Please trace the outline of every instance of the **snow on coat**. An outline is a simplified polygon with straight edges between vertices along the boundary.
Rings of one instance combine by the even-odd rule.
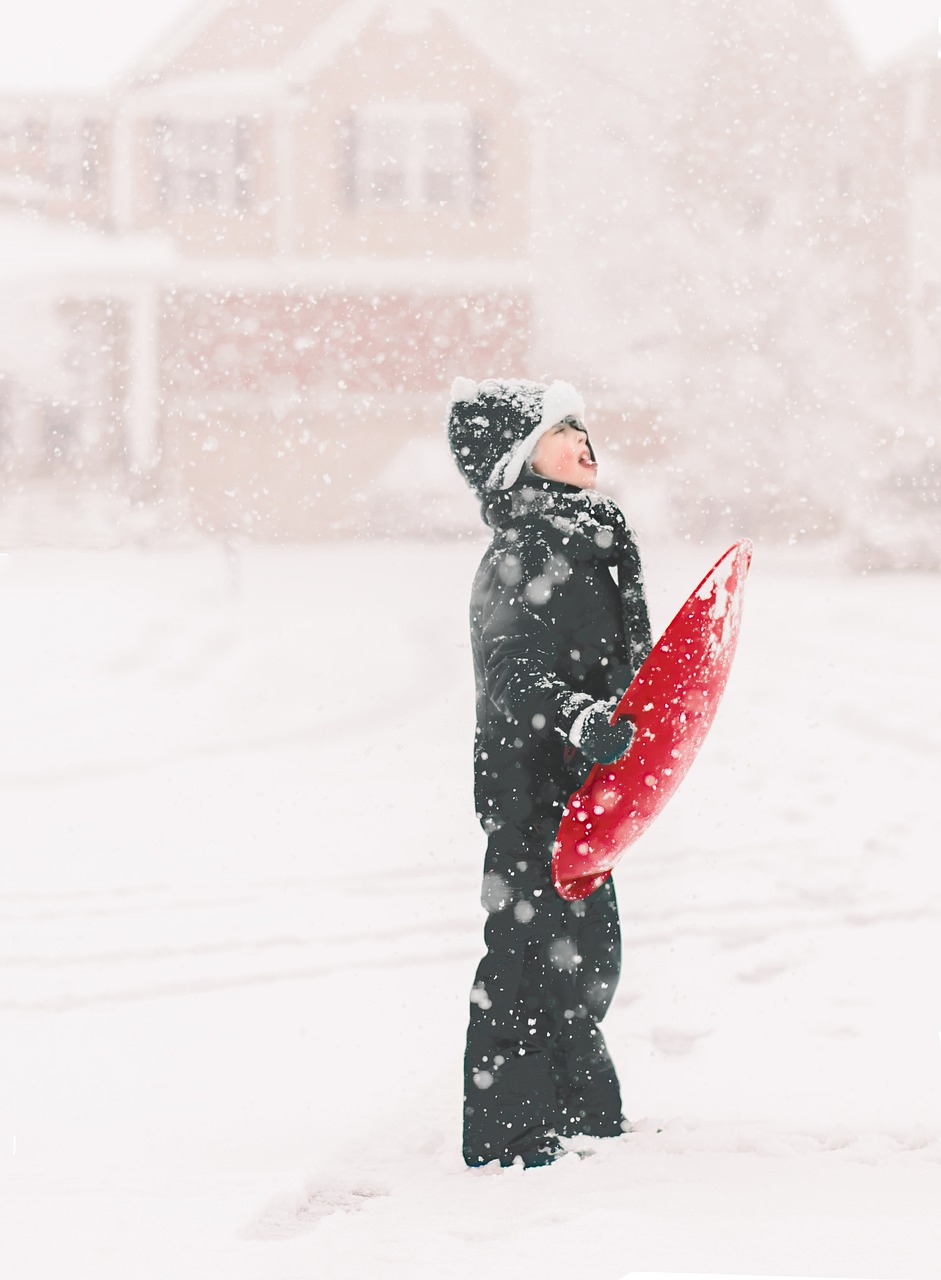
[[[484,502],[484,516],[496,532],[474,579],[470,613],[477,705],[475,748],[475,798],[479,818],[488,833],[506,824],[546,837],[554,834],[564,803],[585,778],[592,764],[567,739],[573,724],[585,707],[600,699],[621,696],[650,650],[650,629],[636,542],[618,507],[610,498],[528,473],[521,484]]]

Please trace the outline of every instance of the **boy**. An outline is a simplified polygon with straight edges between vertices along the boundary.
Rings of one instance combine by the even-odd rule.
[[[584,424],[584,402],[568,383],[458,378],[452,387],[448,423],[450,445],[458,467],[482,503],[482,517],[495,533],[474,579],[470,615],[476,687],[475,794],[477,813],[488,838],[483,884],[486,948],[472,990],[465,1058],[463,1157],[468,1165],[546,1165],[565,1153],[559,1138],[579,1135],[616,1136],[625,1130],[618,1080],[599,1026],[613,995],[620,967],[620,932],[614,888],[610,879],[583,902],[565,903],[551,884],[551,851],[563,807],[595,762],[612,762],[627,751],[635,728],[629,718],[610,725],[613,709],[650,649],[650,631],[636,543],[616,503],[595,493],[597,464]]]

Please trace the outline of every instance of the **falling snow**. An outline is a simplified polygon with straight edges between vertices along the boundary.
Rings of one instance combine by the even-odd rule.
[[[0,54],[0,634],[4,875],[0,890],[0,1196],[3,1274],[133,1280],[486,1276],[691,1272],[934,1279],[941,1250],[941,877],[937,855],[941,338],[941,76],[935,8],[909,26],[892,5],[892,56],[877,57],[853,0],[671,0],[653,5],[358,0],[341,6],[246,0],[89,15],[35,3],[12,24]],[[633,1129],[542,1170],[465,1169],[460,1158],[460,1059],[481,923],[511,892],[499,875],[478,879],[483,844],[469,785],[474,701],[464,593],[485,546],[478,508],[455,471],[442,426],[450,393],[463,402],[489,377],[551,382],[560,415],[583,405],[601,480],[639,536],[657,632],[723,549],[745,535],[757,546],[736,665],[714,730],[675,800],[616,871],[625,941],[623,975],[606,1027]],[[496,574],[543,609],[570,569],[562,554],[524,574],[531,547],[508,530]],[[552,516],[554,532],[613,558],[612,505],[600,494],[592,510]],[[579,956],[561,945],[553,962],[577,969]]]

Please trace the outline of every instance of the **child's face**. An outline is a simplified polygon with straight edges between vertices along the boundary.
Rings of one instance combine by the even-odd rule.
[[[595,489],[598,464],[592,460],[587,441],[587,432],[573,420],[567,419],[558,423],[543,434],[529,460],[529,465],[533,471],[544,477],[588,489]]]

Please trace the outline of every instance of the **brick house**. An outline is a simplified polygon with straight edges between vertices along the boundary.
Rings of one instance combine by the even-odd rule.
[[[443,398],[456,367],[476,377],[497,369],[532,370],[532,312],[529,254],[533,154],[530,127],[519,77],[458,20],[431,6],[374,2],[295,4],[208,0],[136,69],[107,105],[72,104],[72,119],[81,122],[64,194],[85,223],[87,247],[138,238],[143,269],[132,285],[104,271],[98,290],[71,290],[67,271],[49,313],[70,332],[77,317],[88,332],[84,362],[101,365],[92,402],[107,398],[119,420],[135,402],[131,462],[157,492],[174,495],[204,527],[295,538],[382,522],[382,475],[404,448],[440,430]],[[22,163],[14,166],[16,113],[8,103],[6,149],[0,156],[0,198],[61,219],[63,207],[33,172],[53,166],[54,119],[65,118],[66,105],[43,103],[19,119]],[[73,423],[26,452],[36,469],[56,463],[108,469],[100,434]],[[95,412],[77,384],[58,404],[75,421]],[[147,234],[174,245],[173,264],[154,272]]]
[[[852,455],[860,405],[876,404],[862,380],[873,338],[891,331],[903,379],[938,376],[930,285],[913,280],[932,226],[931,172],[903,164],[908,72],[886,86],[864,75],[827,0],[704,6],[697,22],[678,22],[678,6],[633,8],[587,34],[582,13],[554,0],[538,7],[542,44],[535,40],[532,8],[480,0],[468,21],[460,4],[411,0],[195,0],[191,11],[110,94],[97,100],[0,101],[0,272],[0,485],[49,474],[139,492],[208,529],[300,538],[356,529],[464,525],[475,519],[440,441],[443,400],[453,373],[517,372],[571,377],[590,394],[595,434],[629,450],[632,467],[680,455],[686,438],[693,465],[703,467],[702,432],[724,441],[718,506],[742,498],[741,456],[795,459],[779,491],[806,489],[800,431],[819,438],[819,388],[830,395],[823,415]],[[774,423],[800,393],[809,409],[785,449]],[[754,488],[748,519],[762,520],[774,502]],[[912,233],[913,207],[928,220],[928,237]],[[929,320],[907,325],[916,293]],[[41,219],[55,252],[32,241]]]
[[[899,144],[905,161],[907,185],[910,195],[908,228],[911,248],[907,257],[911,298],[911,377],[914,391],[935,414],[941,397],[941,58],[934,39],[926,43],[900,70],[892,89],[902,101],[899,115],[903,123]]]

